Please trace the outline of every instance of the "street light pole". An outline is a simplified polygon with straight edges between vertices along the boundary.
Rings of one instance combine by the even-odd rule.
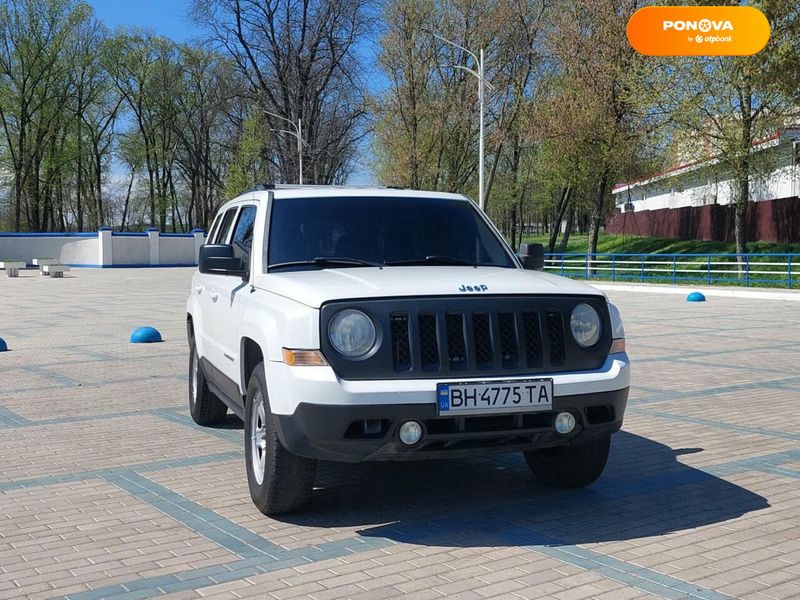
[[[297,129],[297,141],[299,161],[299,185],[303,185],[303,161],[302,138],[302,123],[300,118],[298,118]]]
[[[478,79],[479,113],[479,143],[478,172],[479,176],[478,187],[478,203],[482,212],[485,208],[484,169],[484,86],[492,88],[491,84],[486,81],[484,75],[484,49],[481,48],[478,56],[466,48],[439,35],[431,32],[434,37],[469,54],[475,62],[477,67],[477,71],[462,65],[450,65],[450,67],[460,69],[470,73]]]
[[[482,47],[480,50],[480,58],[478,66],[479,70],[478,82],[479,84],[479,118],[480,120],[479,129],[479,209],[484,212],[485,199],[484,184],[484,51]]]
[[[274,131],[288,134],[294,136],[297,140],[297,146],[299,165],[298,185],[303,185],[303,146],[309,147],[302,137],[302,122],[299,117],[297,123],[287,118],[267,110],[264,110],[264,113],[287,123],[292,126],[293,131],[282,129],[271,129]]]

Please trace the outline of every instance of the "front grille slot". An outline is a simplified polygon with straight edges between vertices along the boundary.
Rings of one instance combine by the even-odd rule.
[[[394,370],[399,372],[411,370],[411,361],[409,327],[409,319],[407,314],[393,314],[390,319],[391,331],[392,355]]]
[[[447,313],[446,318],[447,350],[449,366],[454,370],[464,370],[467,366],[467,360],[465,336],[464,321],[463,313]]]
[[[493,349],[490,317],[488,313],[474,313],[472,318],[473,322],[473,329],[475,358],[476,364],[479,369],[489,369],[493,367]]]
[[[539,315],[538,311],[525,311],[523,314],[523,320],[525,347],[526,362],[528,367],[541,367],[542,363],[541,342],[541,332]]]
[[[516,367],[518,360],[518,344],[515,314],[510,312],[500,312],[498,315],[498,323],[502,366],[507,369]]]
[[[546,314],[547,330],[550,360],[550,364],[554,366],[560,366],[564,364],[565,356],[565,347],[563,318],[562,313],[559,311],[548,310]]]
[[[432,371],[438,370],[440,366],[439,359],[439,346],[437,330],[437,320],[435,315],[429,314],[420,314],[418,318],[420,349],[420,359],[423,370]]]

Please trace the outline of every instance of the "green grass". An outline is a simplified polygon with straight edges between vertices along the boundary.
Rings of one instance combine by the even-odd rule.
[[[731,242],[725,242],[694,240],[681,240],[602,234],[598,240],[598,252],[602,253],[683,254],[702,254],[735,253],[735,244]],[[800,243],[788,244],[782,244],[759,241],[748,244],[748,253],[758,254],[773,253],[800,253]],[[586,253],[588,246],[588,235],[571,235],[566,251],[570,253]],[[543,243],[547,248],[549,236],[525,236],[523,241]]]

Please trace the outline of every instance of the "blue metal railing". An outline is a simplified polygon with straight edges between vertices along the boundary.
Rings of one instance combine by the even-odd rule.
[[[577,253],[554,253],[545,255],[545,270],[569,277],[618,281],[632,281],[658,283],[694,283],[740,285],[747,287],[753,286],[784,287],[790,289],[800,286],[799,278],[795,274],[800,266],[800,254],[649,254],[623,253],[598,253],[593,255]]]

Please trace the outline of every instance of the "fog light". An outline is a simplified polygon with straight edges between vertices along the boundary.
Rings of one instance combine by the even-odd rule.
[[[575,428],[576,420],[572,413],[566,412],[560,412],[555,419],[555,428],[558,433],[563,434],[568,434]]]
[[[417,421],[407,421],[401,425],[399,432],[400,440],[405,444],[410,446],[415,444],[422,438],[422,427]]]

